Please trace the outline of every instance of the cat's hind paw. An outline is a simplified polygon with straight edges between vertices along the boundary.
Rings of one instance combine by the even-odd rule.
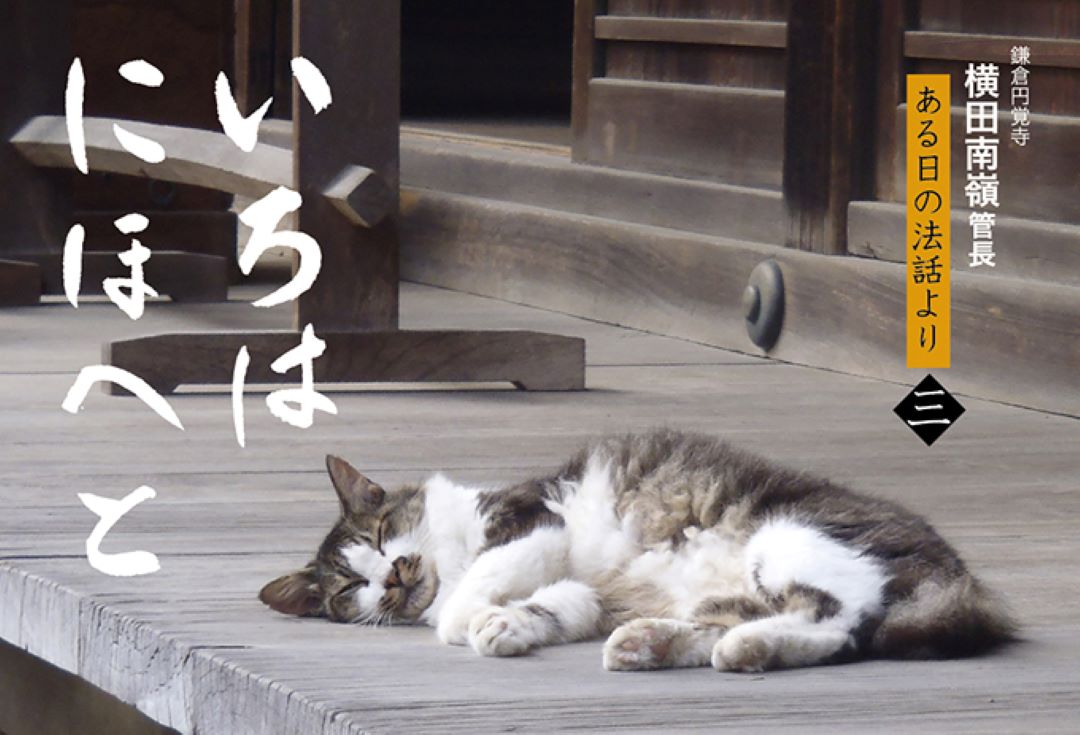
[[[768,668],[775,655],[774,647],[766,637],[755,633],[743,633],[736,627],[717,642],[712,652],[712,665],[718,671],[749,672],[762,672]]]
[[[687,623],[675,620],[650,618],[639,618],[623,625],[613,631],[605,643],[603,651],[603,664],[605,669],[610,671],[631,670],[647,670],[670,668],[676,665],[676,643],[679,638],[685,636],[692,627]]]
[[[530,615],[522,609],[511,607],[500,607],[492,606],[477,613],[471,618],[469,626],[469,642],[475,651],[481,655],[502,657],[523,655],[533,648],[535,637],[530,627]]]

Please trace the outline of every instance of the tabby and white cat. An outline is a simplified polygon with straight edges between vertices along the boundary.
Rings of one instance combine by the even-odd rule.
[[[921,518],[890,502],[866,497],[819,478],[783,469],[708,436],[662,430],[598,441],[585,448],[555,474],[498,490],[463,487],[438,474],[424,483],[387,492],[339,458],[327,457],[328,471],[341,503],[341,516],[307,567],[266,584],[259,599],[280,612],[368,624],[421,623],[433,626],[444,643],[471,646],[483,656],[514,656],[538,647],[608,635],[602,662],[611,671],[711,665],[719,670],[750,671],[803,666],[869,657],[933,657],[975,654],[1011,638],[1016,627],[1002,604],[969,572],[955,551]]]

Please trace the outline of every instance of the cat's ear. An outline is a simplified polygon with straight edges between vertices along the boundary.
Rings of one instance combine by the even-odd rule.
[[[365,477],[346,461],[333,455],[327,455],[326,460],[328,472],[345,514],[367,513],[377,509],[382,503],[386,493],[382,487]]]
[[[301,616],[314,616],[320,613],[322,600],[313,565],[309,565],[303,569],[280,577],[265,585],[259,593],[259,599],[274,610],[285,614]]]

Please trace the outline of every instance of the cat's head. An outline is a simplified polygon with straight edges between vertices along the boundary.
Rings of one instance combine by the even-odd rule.
[[[324,616],[335,622],[356,622],[378,624],[415,622],[433,600],[438,589],[438,580],[433,563],[423,558],[424,530],[424,492],[419,486],[406,486],[388,492],[338,457],[327,456],[327,469],[341,505],[341,515],[321,545],[314,560],[304,568],[271,581],[260,592],[260,600],[278,612],[302,616]]]

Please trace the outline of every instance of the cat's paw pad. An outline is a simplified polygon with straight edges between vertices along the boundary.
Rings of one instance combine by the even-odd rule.
[[[741,634],[737,629],[733,629],[715,644],[712,655],[712,665],[718,671],[760,672],[768,668],[774,656],[773,647],[765,637],[754,633]]]
[[[486,656],[518,656],[526,653],[533,647],[528,624],[528,614],[519,609],[503,607],[490,607],[475,614],[470,620],[468,637],[469,642],[477,653]]]
[[[604,645],[603,654],[603,665],[608,671],[629,670],[647,670],[673,667],[673,645],[677,637],[685,632],[683,626],[674,621],[661,619],[641,618],[622,625],[611,634]]]

